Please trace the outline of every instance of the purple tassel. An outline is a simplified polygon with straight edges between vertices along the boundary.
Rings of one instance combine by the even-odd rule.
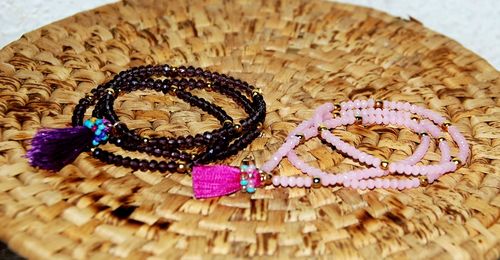
[[[66,165],[74,161],[78,155],[90,147],[93,139],[93,131],[87,127],[81,126],[76,127],[55,129],[43,129],[37,132],[32,141],[32,148],[27,152],[27,156],[30,163],[33,166],[49,170],[58,171]]]

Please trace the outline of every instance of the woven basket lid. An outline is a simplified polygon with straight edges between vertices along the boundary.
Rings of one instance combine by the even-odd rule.
[[[145,1],[133,0],[106,6],[76,15],[26,34],[0,51],[0,121],[1,125],[0,160],[0,238],[23,257],[45,259],[60,257],[84,259],[143,258],[161,259],[221,257],[229,258],[254,256],[291,257],[333,256],[337,258],[455,258],[494,259],[500,256],[500,205],[499,186],[500,148],[499,115],[500,73],[484,60],[448,38],[426,29],[418,21],[396,18],[380,12],[355,6],[320,1],[228,1],[212,0],[172,1]],[[31,168],[24,157],[31,138],[39,127],[65,127],[71,120],[71,113],[79,98],[120,71],[133,66],[162,63],[199,66],[243,79],[262,89],[268,108],[264,133],[245,150],[226,161],[235,165],[251,153],[259,165],[276,150],[290,131],[320,104],[358,98],[373,98],[412,102],[435,110],[449,118],[471,142],[472,158],[467,165],[426,187],[402,191],[384,190],[360,191],[344,188],[324,188],[307,190],[298,188],[271,188],[258,190],[252,197],[242,193],[217,199],[197,200],[192,198],[191,177],[179,174],[163,175],[157,172],[140,172],[104,164],[83,153],[73,164],[56,173]],[[177,135],[200,132],[217,127],[217,121],[200,110],[171,97],[151,92],[134,92],[120,97],[116,104],[119,115],[130,127],[148,134]],[[396,159],[408,156],[417,145],[418,136],[408,131],[381,127],[351,127],[334,132],[346,141],[385,158]],[[318,167],[335,171],[350,169],[355,163],[314,139],[298,149],[300,157]],[[201,91],[197,95],[220,104],[235,118],[244,116],[242,111],[222,96]],[[277,171],[284,175],[299,174],[285,159]],[[424,163],[439,162],[439,151],[433,145]]]

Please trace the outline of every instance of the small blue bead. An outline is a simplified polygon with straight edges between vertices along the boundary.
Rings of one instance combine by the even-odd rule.
[[[97,119],[95,123],[97,124],[95,125],[99,125],[103,123],[103,120],[101,119]]]
[[[249,193],[253,193],[257,190],[253,187],[247,187],[246,191]]]
[[[241,180],[240,183],[241,186],[245,186],[248,185],[248,180]]]
[[[99,124],[101,125],[98,125],[98,129],[103,130],[107,127],[103,124]]]
[[[95,147],[96,146],[100,144],[99,143],[97,140],[93,140],[92,143]]]
[[[101,135],[102,131],[103,130],[97,129],[94,134],[97,136]]]
[[[106,141],[108,138],[108,136],[106,135],[102,137],[101,138],[102,141]]]
[[[91,127],[92,129],[93,124],[90,120],[86,120],[84,123],[84,126],[90,129]]]

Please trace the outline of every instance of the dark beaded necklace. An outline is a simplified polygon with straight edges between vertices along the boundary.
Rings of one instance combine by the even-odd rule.
[[[260,134],[260,129],[265,117],[265,103],[259,90],[240,80],[216,73],[205,71],[199,68],[185,67],[173,68],[167,65],[161,66],[148,66],[131,69],[120,73],[112,80],[92,90],[90,95],[82,99],[75,108],[72,120],[74,126],[82,125],[84,112],[87,108],[95,104],[94,117],[108,119],[113,126],[113,133],[109,139],[110,143],[117,145],[126,150],[144,152],[151,155],[174,158],[170,161],[142,160],[116,155],[98,148],[93,148],[93,156],[105,162],[138,170],[158,170],[162,172],[175,171],[184,172],[193,165],[225,158],[234,154],[245,147]],[[150,89],[174,95],[192,105],[198,107],[217,118],[223,124],[220,129],[191,136],[173,138],[159,137],[150,138],[141,136],[130,130],[120,121],[113,109],[113,103],[119,94],[140,89]],[[192,94],[186,91],[197,88],[213,90],[228,96],[238,104],[243,107],[248,117],[235,124],[232,119],[222,108]],[[204,151],[196,153],[185,151],[194,148]],[[247,98],[245,94],[252,97],[252,102]],[[167,79],[154,79],[153,77],[163,77]]]

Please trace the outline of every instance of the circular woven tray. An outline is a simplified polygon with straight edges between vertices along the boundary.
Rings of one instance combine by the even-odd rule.
[[[51,259],[55,256],[85,259],[131,258],[185,258],[266,256],[285,257],[333,256],[337,258],[455,258],[494,259],[500,256],[500,206],[499,185],[500,149],[499,114],[500,74],[484,60],[447,38],[423,27],[418,21],[395,18],[380,12],[355,6],[315,1],[143,1],[135,0],[106,6],[77,15],[26,34],[0,51],[0,121],[1,127],[0,160],[0,238],[18,253],[29,258]],[[436,110],[450,118],[472,144],[472,157],[468,165],[426,187],[401,192],[384,190],[360,191],[343,188],[302,189],[271,188],[260,190],[251,197],[242,193],[218,199],[193,200],[190,176],[175,174],[165,176],[155,172],[136,172],[98,162],[85,154],[57,174],[29,167],[24,156],[31,138],[39,127],[62,127],[69,123],[73,107],[85,92],[131,66],[162,63],[199,66],[241,78],[263,89],[268,111],[263,135],[244,151],[226,162],[236,164],[251,152],[259,164],[279,147],[288,132],[301,121],[309,117],[319,104],[356,98],[377,98],[412,102]],[[176,99],[149,92],[135,92],[121,97],[116,104],[119,114],[131,127],[147,132],[178,135],[203,131],[217,127],[216,120]],[[361,148],[391,160],[406,156],[417,146],[418,137],[408,131],[352,127],[335,133]],[[307,142],[299,151],[300,157],[324,169],[345,170],[355,165],[316,140]],[[225,107],[236,118],[245,115],[224,97],[200,92],[202,96]],[[285,159],[279,169],[280,174],[291,175],[297,173]],[[434,145],[424,163],[434,163],[440,159]]]

